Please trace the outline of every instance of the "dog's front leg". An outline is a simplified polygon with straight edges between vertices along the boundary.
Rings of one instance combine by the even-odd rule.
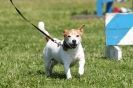
[[[85,59],[81,59],[80,61],[79,59],[79,72],[78,72],[80,76],[84,74],[84,71]]]
[[[65,63],[64,66],[65,73],[67,78],[68,79],[72,78],[70,70],[70,64],[69,63]]]

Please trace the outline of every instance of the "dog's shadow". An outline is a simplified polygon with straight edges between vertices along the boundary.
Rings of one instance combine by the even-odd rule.
[[[57,79],[55,78],[62,79],[66,79],[66,74],[65,76],[64,72],[56,73],[58,72],[54,72],[49,76],[47,77],[52,78]],[[37,70],[39,71],[36,71],[35,75],[39,75],[46,76],[46,73],[43,71],[41,70]],[[29,74],[32,74],[30,71]]]
[[[30,75],[35,76],[44,76],[45,79],[45,77],[53,79],[58,79],[65,80],[66,78],[66,76],[64,72],[53,72],[52,75],[48,76],[47,77],[45,72],[41,70],[36,70],[38,71],[34,72],[29,71],[26,75],[26,76]],[[80,78],[84,76],[79,76],[78,74],[76,75],[75,76],[75,77],[80,79]]]

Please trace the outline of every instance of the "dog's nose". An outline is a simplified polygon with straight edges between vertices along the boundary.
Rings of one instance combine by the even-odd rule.
[[[76,40],[72,40],[72,43],[75,44],[76,44]]]

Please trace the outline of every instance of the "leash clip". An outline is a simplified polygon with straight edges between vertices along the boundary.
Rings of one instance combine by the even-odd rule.
[[[57,44],[58,48],[60,46],[62,46],[61,42],[58,42],[55,40],[52,41]]]

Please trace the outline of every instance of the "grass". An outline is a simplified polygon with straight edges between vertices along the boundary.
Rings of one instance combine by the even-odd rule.
[[[132,61],[133,56],[132,54],[133,50],[132,46],[122,46],[123,52],[123,59],[120,61],[111,60],[108,58],[104,58],[104,54],[103,54],[105,47],[104,24],[104,19],[87,19],[75,20],[71,18],[71,13],[76,12],[78,13],[87,10],[91,12],[95,11],[95,5],[94,1],[88,0],[47,0],[13,0],[17,6],[23,13],[23,14],[35,24],[36,24],[41,20],[45,21],[46,27],[52,36],[63,39],[62,33],[64,29],[69,28],[78,28],[81,24],[85,24],[83,40],[83,45],[85,49],[86,62],[85,69],[85,74],[79,78],[77,73],[78,71],[78,65],[72,67],[72,71],[73,79],[66,81],[64,71],[62,65],[58,65],[54,68],[55,74],[51,77],[47,77],[45,76],[43,59],[42,54],[43,49],[45,45],[45,41],[40,33],[30,25],[23,20],[16,12],[13,7],[8,0],[1,1],[3,3],[0,3],[0,61],[0,88],[133,88],[133,59]]]

